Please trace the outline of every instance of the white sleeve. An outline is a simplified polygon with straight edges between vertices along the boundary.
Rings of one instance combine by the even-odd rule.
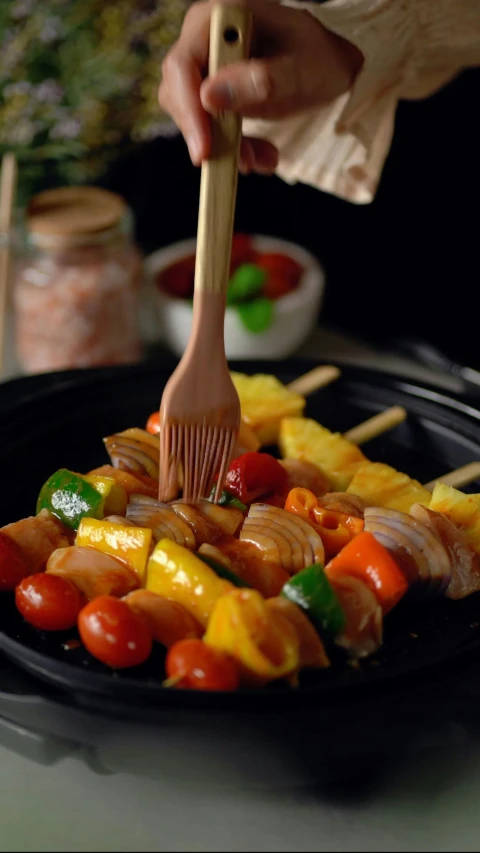
[[[289,183],[303,182],[356,203],[368,203],[373,199],[392,140],[397,104],[401,98],[412,99],[428,97],[465,67],[480,65],[480,0],[333,0],[320,4],[282,0],[283,5],[308,11],[327,28],[355,45],[364,56],[364,64],[351,90],[330,104],[287,119],[272,121],[244,119],[244,134],[268,139],[279,148],[280,156],[277,174]]]

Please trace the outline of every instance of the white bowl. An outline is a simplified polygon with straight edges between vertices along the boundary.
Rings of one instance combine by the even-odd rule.
[[[256,235],[251,238],[254,249],[263,252],[281,253],[291,257],[303,267],[304,271],[298,288],[275,301],[275,311],[273,323],[266,331],[258,334],[251,333],[243,326],[235,309],[227,307],[225,319],[225,344],[227,359],[278,359],[285,358],[295,353],[308,337],[316,325],[324,294],[325,276],[322,267],[312,255],[300,246],[277,238]],[[146,293],[147,302],[144,312],[144,322],[145,336],[149,342],[163,341],[178,357],[183,354],[189,337],[192,319],[192,309],[190,302],[165,294],[154,284],[157,274],[181,258],[195,253],[196,239],[188,239],[171,245],[152,254],[145,259]]]

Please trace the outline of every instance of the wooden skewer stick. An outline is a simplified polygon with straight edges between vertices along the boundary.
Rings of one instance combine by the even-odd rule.
[[[5,318],[10,267],[10,235],[17,177],[17,165],[15,155],[12,153],[8,153],[3,156],[0,183],[0,372],[3,366],[4,346]]]
[[[475,461],[435,479],[425,485],[425,488],[432,492],[437,482],[456,488],[460,488],[480,478],[480,461]]]
[[[345,433],[344,437],[353,443],[359,445],[367,442],[402,423],[407,418],[407,412],[402,406],[393,406],[363,422]],[[342,373],[338,367],[331,365],[323,365],[313,369],[305,374],[299,377],[287,385],[288,390],[305,396],[325,387],[338,379]]]
[[[305,374],[297,378],[287,385],[288,390],[301,395],[306,396],[316,391],[329,385],[340,377],[341,372],[338,367],[331,365],[323,365],[313,369]]]
[[[402,406],[393,406],[378,414],[344,433],[344,437],[353,443],[358,445],[363,444],[403,423],[407,416],[407,412]]]

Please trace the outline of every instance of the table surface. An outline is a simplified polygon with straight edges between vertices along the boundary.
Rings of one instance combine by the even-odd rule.
[[[391,768],[374,790],[349,796],[340,790],[328,796],[312,788],[269,788],[242,787],[230,790],[209,788],[207,767],[204,785],[192,779],[168,779],[162,773],[161,756],[153,756],[147,771],[140,769],[109,773],[89,755],[80,751],[61,756],[50,765],[31,759],[27,735],[19,730],[6,748],[0,744],[0,850],[25,851],[90,850],[103,851],[254,851],[381,851],[480,850],[479,816],[480,784],[480,747],[475,736],[454,725],[440,741],[428,741],[399,767]],[[378,366],[380,353],[330,332],[319,330],[303,349],[303,354],[324,361]],[[427,381],[435,380],[451,391],[459,390],[455,379],[437,375],[383,352],[381,360],[382,368]],[[3,379],[18,375],[18,367],[10,353],[5,361]],[[121,752],[127,745],[118,744],[115,748]]]

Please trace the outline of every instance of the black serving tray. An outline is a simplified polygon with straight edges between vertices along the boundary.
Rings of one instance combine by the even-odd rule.
[[[399,731],[417,732],[448,718],[476,719],[477,680],[480,669],[480,598],[475,595],[461,602],[440,601],[419,608],[401,607],[387,618],[384,647],[372,658],[355,669],[346,662],[304,679],[298,691],[277,685],[261,691],[244,691],[238,694],[207,694],[163,689],[161,654],[136,670],[114,674],[81,649],[65,650],[65,640],[73,636],[37,632],[24,623],[15,608],[12,595],[0,596],[0,647],[6,658],[0,658],[0,713],[22,725],[65,738],[89,739],[94,719],[112,727],[122,721],[187,732],[199,749],[228,731],[232,743],[248,730],[253,740],[281,749],[308,764],[327,754],[349,754],[367,748],[403,743]],[[40,485],[59,466],[84,471],[106,461],[101,436],[144,422],[157,405],[173,364],[82,371],[16,380],[0,388],[3,419],[0,425],[0,462],[4,484],[0,494],[0,525],[32,513]],[[343,367],[340,381],[308,398],[307,414],[334,430],[343,431],[392,404],[404,405],[410,415],[405,423],[364,447],[370,459],[385,461],[424,482],[480,457],[480,413],[467,398],[461,399],[400,377],[361,368]],[[280,365],[277,374],[285,383],[316,365],[304,360]],[[272,364],[232,364],[232,368],[248,372],[272,372]],[[480,491],[478,482],[469,488]]]

